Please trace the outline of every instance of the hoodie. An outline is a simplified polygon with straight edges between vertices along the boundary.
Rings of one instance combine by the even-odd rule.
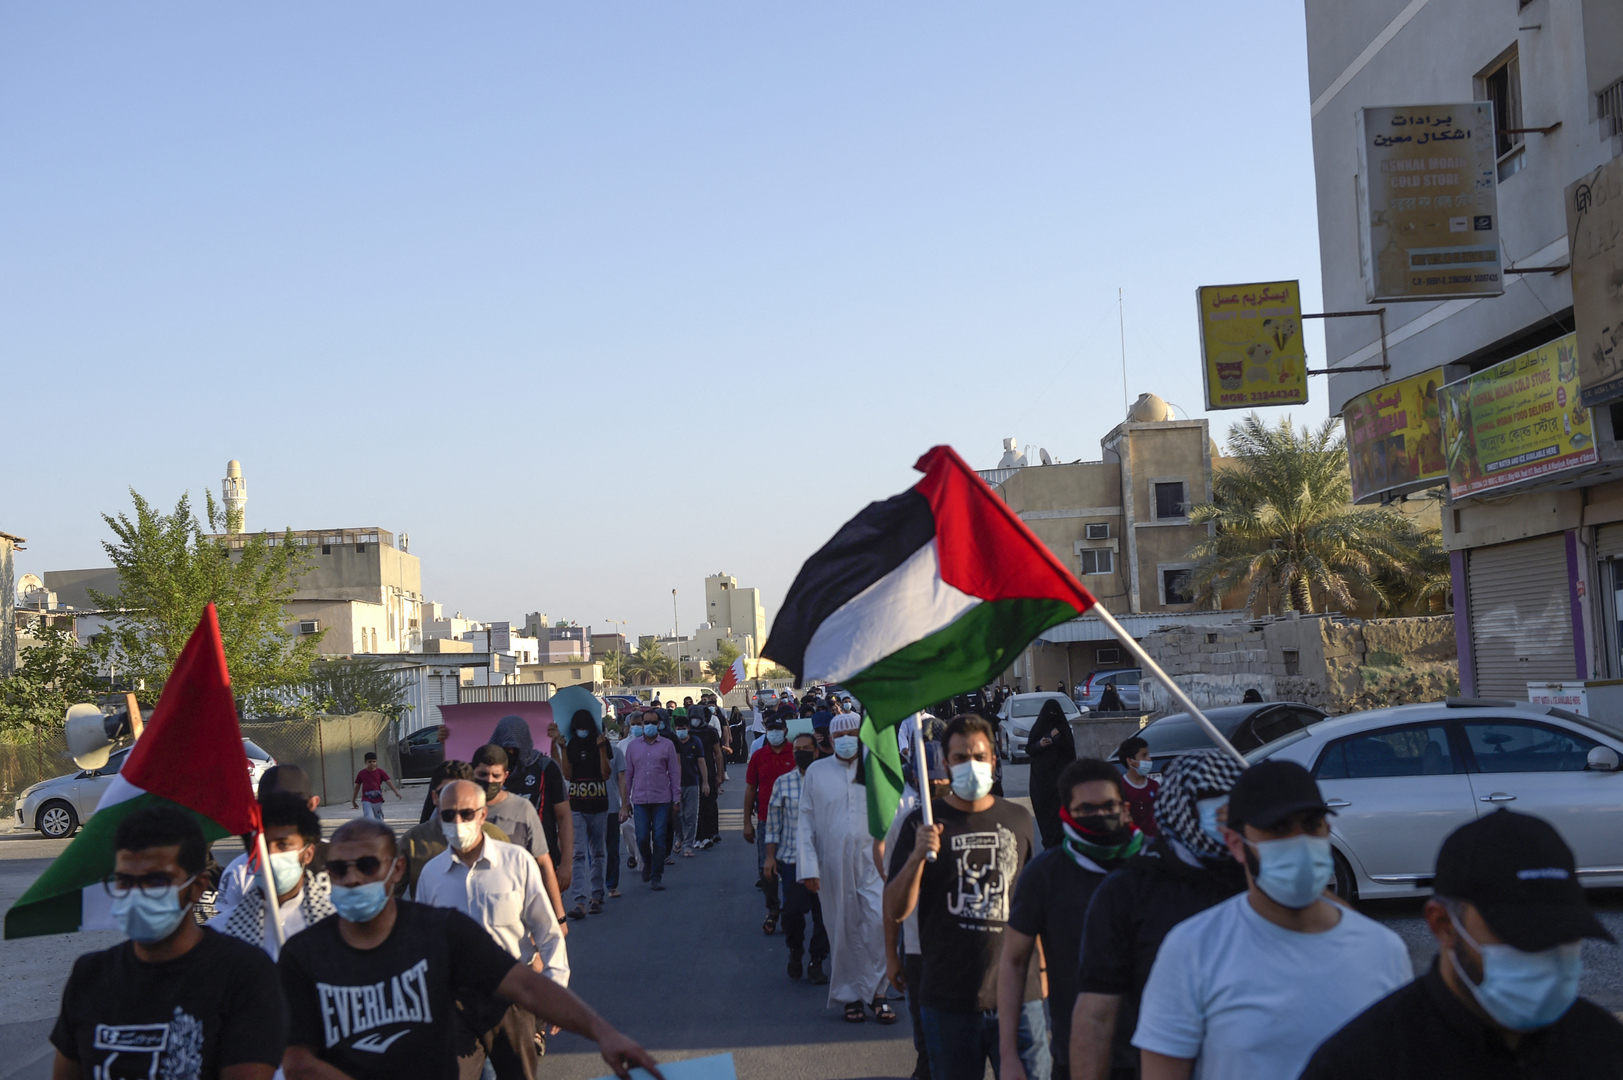
[[[528,725],[522,717],[511,715],[499,721],[491,736],[491,743],[509,750],[510,771],[504,786],[507,790],[530,801],[539,814],[550,852],[560,851],[555,804],[568,801],[568,793],[561,769],[553,759],[537,751]]]

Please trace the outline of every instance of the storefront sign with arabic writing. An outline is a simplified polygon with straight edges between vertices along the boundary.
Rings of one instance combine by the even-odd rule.
[[[1591,406],[1623,396],[1623,158],[1615,158],[1565,189],[1575,323],[1579,358],[1578,368],[1583,404]]]
[[[1594,464],[1598,459],[1589,412],[1580,400],[1575,335],[1571,334],[1438,389],[1449,488],[1454,499],[1504,488],[1553,473]]]
[[[1349,401],[1343,411],[1354,502],[1372,501],[1386,494],[1396,495],[1433,485],[1446,476],[1436,391],[1445,381],[1442,367],[1382,386]]]
[[[1200,287],[1197,299],[1208,410],[1299,404],[1307,402],[1306,354],[1301,331],[1300,291],[1297,280],[1280,282]]]
[[[1360,255],[1368,302],[1420,300],[1437,297],[1488,297],[1503,293],[1496,196],[1497,170],[1492,105],[1488,101],[1453,105],[1365,108],[1357,116]]]

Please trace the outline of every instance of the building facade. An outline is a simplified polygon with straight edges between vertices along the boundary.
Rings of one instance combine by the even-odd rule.
[[[744,651],[746,656],[753,657],[756,644],[764,643],[766,636],[766,622],[759,590],[754,588],[739,588],[736,578],[722,572],[705,579],[706,621],[708,627],[724,631],[736,639],[735,643],[748,639],[752,644]]]
[[[1440,417],[1451,493],[1441,520],[1452,563],[1456,636],[1463,694],[1526,699],[1530,682],[1623,677],[1616,594],[1623,581],[1623,415],[1618,402],[1577,402],[1578,384],[1550,393],[1548,421],[1586,427],[1594,449],[1570,468],[1506,470],[1557,452],[1547,447],[1495,461],[1479,447],[1467,406],[1516,389],[1490,382],[1542,349],[1559,356],[1563,381],[1574,358],[1574,237],[1568,236],[1568,190],[1623,153],[1623,5],[1614,0],[1306,0],[1307,44],[1325,310],[1384,316],[1326,320],[1327,367],[1377,367],[1328,377],[1329,412],[1341,415],[1356,398],[1441,368],[1445,384],[1467,376],[1485,383],[1467,399],[1444,391],[1419,404]],[[1437,244],[1450,242],[1446,232],[1496,229],[1498,251],[1487,245],[1476,280],[1497,281],[1502,294],[1371,302],[1387,248],[1375,252],[1369,227],[1406,211],[1399,198],[1429,202],[1423,183],[1445,182],[1462,143],[1431,161],[1440,171],[1393,175],[1366,162],[1360,178],[1360,146],[1374,145],[1359,125],[1363,110],[1394,106],[1418,112],[1456,103],[1492,103],[1494,220],[1477,207],[1439,226]],[[1406,269],[1421,267],[1429,257],[1413,246]],[[1428,278],[1415,269],[1414,286],[1463,278]],[[1498,480],[1470,482],[1478,471],[1496,471]],[[1361,191],[1375,210],[1359,211]]]

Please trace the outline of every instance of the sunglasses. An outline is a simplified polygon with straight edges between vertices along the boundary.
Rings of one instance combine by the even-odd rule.
[[[377,873],[385,860],[372,854],[353,860],[328,859],[325,865],[331,880],[340,880],[345,878],[352,867],[366,878],[370,878]]]
[[[459,820],[463,822],[471,822],[475,820],[479,812],[479,808],[462,808],[458,809],[445,809],[440,811],[440,821],[447,823],[454,823]]]

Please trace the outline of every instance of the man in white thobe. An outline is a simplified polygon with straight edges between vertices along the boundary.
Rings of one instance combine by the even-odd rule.
[[[830,725],[835,756],[814,762],[806,771],[797,826],[798,877],[820,897],[832,949],[828,1004],[844,1004],[848,1021],[861,1022],[865,1003],[869,1003],[880,1023],[895,1023],[896,1015],[883,998],[886,966],[882,915],[884,880],[875,866],[868,826],[867,803],[858,735],[861,719],[854,714],[839,714]]]

